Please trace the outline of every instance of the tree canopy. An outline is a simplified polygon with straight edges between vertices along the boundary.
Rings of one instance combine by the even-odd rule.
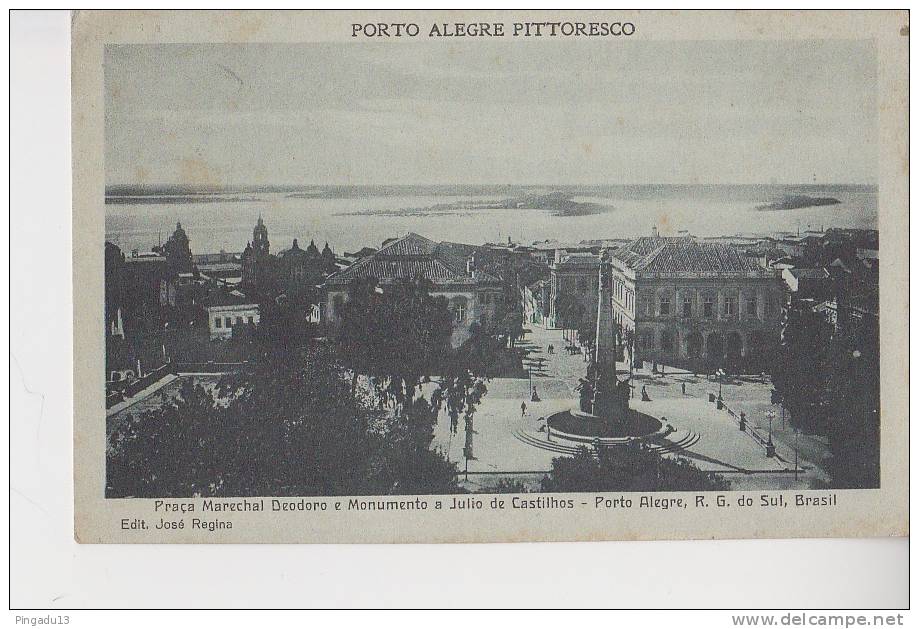
[[[108,456],[107,496],[166,497],[274,495],[347,495],[404,493],[446,493],[455,490],[455,468],[438,452],[430,450],[436,412],[423,397],[415,400],[403,419],[397,422],[353,396],[340,366],[326,347],[316,346],[302,350],[277,349],[252,362],[248,371],[223,379],[217,388],[206,389],[190,379],[183,381],[177,398],[154,411],[128,418],[112,434]]]

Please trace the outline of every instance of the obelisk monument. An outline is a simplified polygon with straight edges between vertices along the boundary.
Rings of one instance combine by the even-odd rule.
[[[626,419],[629,399],[622,397],[616,373],[616,363],[618,355],[618,339],[612,309],[611,265],[609,251],[604,247],[600,254],[597,319],[593,366],[595,376],[592,414],[606,421],[614,422]]]

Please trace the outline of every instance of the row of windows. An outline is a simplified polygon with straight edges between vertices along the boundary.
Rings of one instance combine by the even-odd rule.
[[[717,309],[715,296],[703,296],[701,304],[701,313],[697,310],[692,296],[687,296],[680,301],[678,314],[682,317],[692,317],[699,313],[703,318],[713,318]],[[722,302],[721,315],[728,317],[733,317],[739,315],[738,300],[737,296],[725,296]],[[670,295],[659,296],[657,313],[661,316],[669,316],[676,313]],[[758,302],[756,296],[751,296],[746,299],[744,306],[744,312],[747,316],[752,318],[757,316]],[[648,316],[654,316],[651,299],[645,296],[641,301],[641,314]],[[764,314],[768,317],[771,313],[771,307],[767,304]]]
[[[215,317],[214,322],[214,328],[230,328],[234,326],[234,319],[231,317]],[[254,316],[249,316],[245,319],[238,315],[235,319],[235,326],[243,325],[243,323],[254,324]]]
[[[634,293],[626,287],[625,283],[618,279],[615,279],[613,285],[613,292],[618,301],[623,304],[626,310],[631,311],[634,306]]]

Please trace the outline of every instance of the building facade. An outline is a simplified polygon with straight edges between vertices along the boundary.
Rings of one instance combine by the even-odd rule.
[[[566,250],[558,250],[549,265],[548,296],[548,311],[542,322],[548,328],[577,328],[584,317],[596,318],[598,303],[598,274],[600,259],[598,255],[587,252],[570,252]]]
[[[387,286],[406,280],[427,279],[435,286],[430,294],[446,298],[454,321],[451,345],[458,346],[469,338],[472,324],[487,326],[495,321],[503,295],[503,285],[500,279],[476,267],[474,255],[464,260],[453,254],[454,246],[444,246],[414,233],[410,233],[405,236],[388,242],[379,250],[327,278],[325,285],[324,321],[335,326],[340,320],[341,307],[349,300],[349,288],[355,280],[374,278],[383,292]]]
[[[258,304],[250,303],[239,292],[232,292],[227,294],[215,295],[211,297],[205,307],[207,313],[209,336],[211,340],[226,340],[233,337],[234,331],[238,334],[240,330],[252,330],[260,321]]]
[[[762,366],[779,337],[784,295],[782,280],[771,270],[765,269],[731,245],[696,241],[693,237],[645,237],[613,252],[610,258],[612,269],[612,296],[614,315],[634,361],[645,361],[697,369],[754,369]]]

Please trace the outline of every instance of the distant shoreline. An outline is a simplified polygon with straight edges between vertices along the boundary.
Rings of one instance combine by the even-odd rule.
[[[526,194],[545,194],[559,192],[574,196],[603,196],[608,193],[635,195],[641,195],[665,192],[673,193],[682,191],[705,192],[743,191],[747,195],[758,191],[762,193],[762,202],[768,202],[776,197],[774,190],[783,190],[788,194],[806,195],[828,190],[838,190],[850,192],[878,192],[877,184],[776,184],[562,184],[558,185],[538,184],[463,184],[399,185],[252,185],[230,186],[192,186],[173,184],[120,184],[105,186],[106,202],[123,203],[128,197],[132,199],[170,196],[204,202],[210,198],[232,196],[250,196],[256,194],[283,194],[291,198],[365,198],[385,196],[493,196],[501,198],[517,197]]]

